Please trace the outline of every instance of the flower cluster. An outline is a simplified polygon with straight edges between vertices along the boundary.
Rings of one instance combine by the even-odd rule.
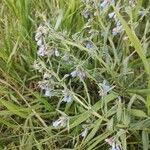
[[[81,81],[85,79],[86,75],[85,71],[82,70],[77,68],[78,69],[76,69],[69,74],[73,77],[71,78],[79,77],[79,78]]]
[[[124,30],[122,26],[120,21],[116,15],[115,12],[112,12],[108,14],[109,18],[112,19],[112,17],[115,21],[116,27],[113,28],[112,33],[114,36],[123,32]]]
[[[38,49],[38,53],[37,51],[38,56],[43,56],[47,55],[46,47],[44,42],[44,38],[46,35],[48,31],[48,29],[44,26],[40,25],[37,30],[35,35],[35,39],[37,43]]]

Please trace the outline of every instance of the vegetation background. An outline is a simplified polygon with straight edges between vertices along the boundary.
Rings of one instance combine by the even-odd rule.
[[[115,6],[110,6],[105,9],[101,10],[100,5],[103,1],[101,0],[91,0],[91,2],[97,5],[93,8],[92,4],[86,4],[79,0],[1,0],[0,3],[0,133],[0,149],[9,150],[68,150],[90,150],[109,149],[111,146],[104,140],[113,137],[123,150],[146,150],[150,149],[150,61],[150,10],[150,0],[137,0],[134,8],[130,5],[128,0],[117,0]],[[45,63],[45,59],[37,56],[37,46],[34,38],[38,27],[41,24],[45,25],[49,23],[54,27],[54,32],[50,33],[50,39],[54,44],[58,45],[58,48],[61,52],[61,58],[67,51],[72,57],[74,64],[70,66],[60,58],[53,58],[47,59],[52,63],[51,70],[55,77],[59,78],[55,84],[59,87],[64,74],[70,74],[74,68],[79,67],[86,71],[86,79],[81,81],[70,78],[64,81],[62,85],[69,88],[71,92],[73,101],[72,103],[62,103],[61,88],[55,90],[55,95],[51,98],[45,97],[38,86],[38,81],[42,80],[42,75],[33,68],[34,61],[38,59]],[[107,15],[114,10],[123,27],[124,32],[116,36],[112,36],[112,28],[115,23]],[[57,129],[53,127],[53,121],[58,119],[60,115],[65,115],[69,116],[69,125],[65,128],[61,128]],[[110,85],[115,87],[103,97],[98,94],[99,88],[99,83],[102,83],[105,78]],[[96,48],[96,52],[92,52],[82,44],[86,41],[91,41]],[[85,9],[92,14],[93,14],[90,21],[86,19]],[[86,136],[82,138],[83,126],[89,129]],[[121,10],[118,12],[118,6]],[[88,33],[90,28],[91,34]]]

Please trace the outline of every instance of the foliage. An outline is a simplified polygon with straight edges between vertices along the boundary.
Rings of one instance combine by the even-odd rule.
[[[149,42],[150,36],[149,10],[150,8],[149,1],[143,0],[122,0],[118,1],[108,0],[37,0],[4,0],[0,2],[1,9],[0,14],[0,94],[0,125],[1,129],[0,142],[0,149],[13,150],[29,150],[33,149],[44,150],[78,150],[119,149],[148,150],[150,141],[150,91]]]

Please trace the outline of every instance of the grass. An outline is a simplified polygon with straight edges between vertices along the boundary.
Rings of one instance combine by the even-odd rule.
[[[105,140],[113,137],[114,141],[124,150],[146,150],[150,149],[150,94],[149,40],[150,30],[149,13],[150,6],[147,0],[137,1],[135,8],[130,6],[128,1],[117,1],[115,5],[111,5],[103,9],[100,5],[103,1],[91,1],[90,4],[85,4],[79,0],[41,0],[28,0],[24,1],[18,0],[4,0],[0,2],[0,98],[0,128],[1,132],[0,139],[0,149],[9,150],[30,150],[34,149],[41,150],[96,150],[101,149],[108,150],[111,146]],[[55,47],[59,52],[59,56],[42,57],[37,55],[38,47],[35,40],[36,31],[41,23],[48,31],[44,38],[51,51]],[[38,86],[38,82],[43,80],[43,76],[46,71],[49,75],[46,80],[52,88],[53,96],[49,97],[44,96],[44,91]],[[113,37],[112,31],[116,24],[114,20],[109,18],[108,14],[114,10],[122,25],[124,31]],[[57,128],[53,127],[53,122],[63,116],[66,120],[66,126]],[[64,96],[67,92],[71,98],[71,103],[64,102]],[[107,80],[110,90],[106,93],[103,80]],[[41,72],[34,68],[35,59],[40,65]],[[75,70],[77,73],[78,77],[72,78],[70,74]],[[89,130],[86,136],[82,138],[82,133],[85,129]],[[83,17],[89,13],[92,14],[90,20]]]

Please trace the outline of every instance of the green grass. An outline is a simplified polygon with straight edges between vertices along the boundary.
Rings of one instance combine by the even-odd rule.
[[[96,0],[94,9],[92,4],[93,0],[88,6],[79,0],[43,0],[4,0],[0,2],[0,103],[0,149],[9,150],[72,150],[108,150],[111,146],[104,140],[108,138],[113,137],[123,150],[146,150],[150,149],[150,74],[149,58],[150,54],[149,48],[150,30],[150,21],[149,17],[150,13],[150,9],[149,0],[138,1],[134,9],[129,5],[128,1],[117,1],[116,6],[112,5],[104,9],[98,6],[104,1]],[[49,29],[48,33],[44,38],[49,47],[57,47],[60,53],[60,57],[39,57],[37,54],[37,47],[35,39],[36,30],[40,24]],[[45,71],[51,74],[50,82],[53,87],[54,95],[50,98],[44,96],[43,91],[38,87],[38,82],[42,80]],[[123,27],[124,31],[118,35],[112,36],[112,30],[115,26],[114,20],[109,18],[108,14],[114,10]],[[99,92],[102,88],[102,83],[104,79],[108,81],[110,86],[114,86],[104,97],[100,96]],[[67,117],[67,123],[66,127],[58,128],[53,127],[53,122],[61,116]],[[87,72],[84,80],[79,80],[79,78],[71,78],[70,73],[76,69]],[[63,94],[62,90],[68,89],[73,101],[70,103],[63,102]],[[93,14],[89,21],[82,15],[85,8]],[[35,59],[39,62],[43,71],[39,73],[33,66]],[[85,127],[88,128],[88,134],[84,139],[81,135]],[[85,46],[87,41],[92,42],[92,49]],[[70,59],[66,61],[63,59],[64,55],[68,55]],[[138,13],[143,9],[142,16]],[[118,13],[118,6],[122,7]]]

